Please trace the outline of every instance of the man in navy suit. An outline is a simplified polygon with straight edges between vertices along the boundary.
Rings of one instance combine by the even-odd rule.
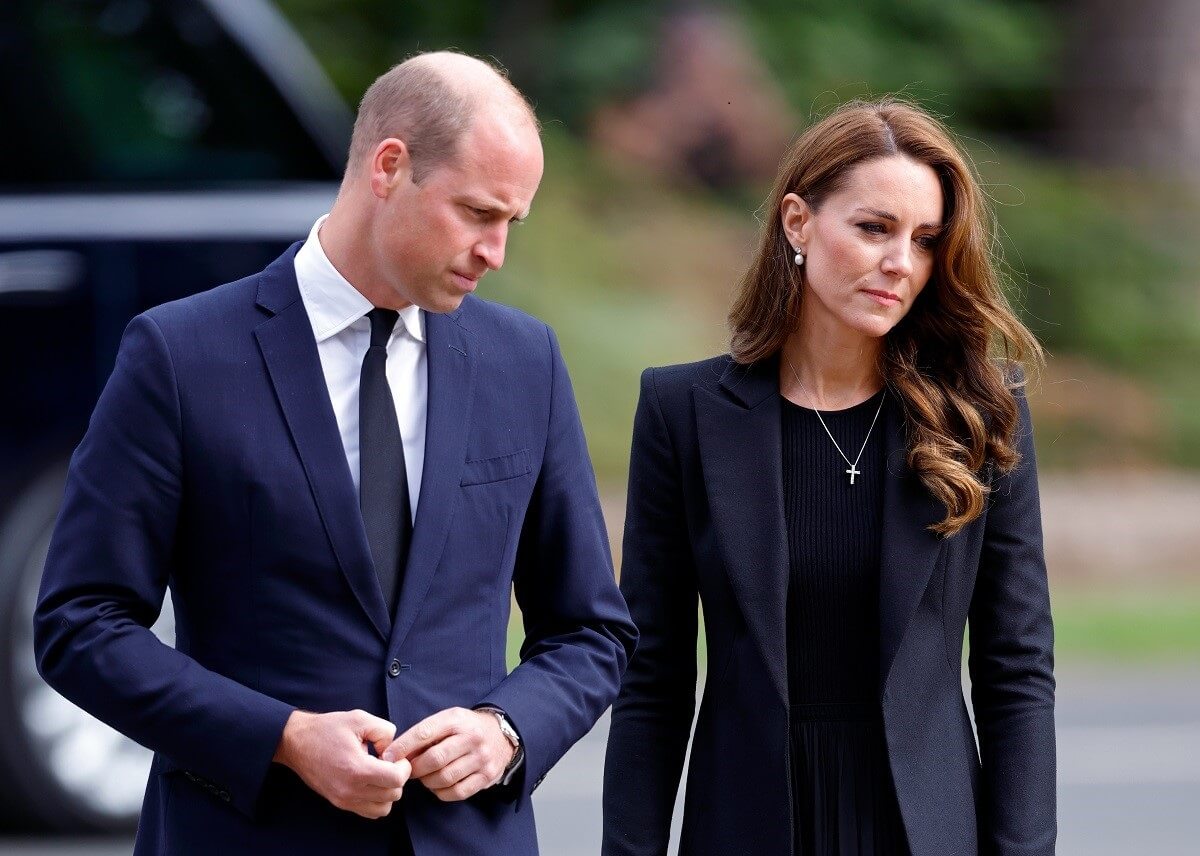
[[[131,321],[85,437],[74,456],[34,619],[39,669],[61,694],[156,752],[136,843],[136,853],[536,854],[530,793],[613,699],[637,637],[614,579],[593,476],[569,380],[552,330],[527,315],[471,296],[482,275],[502,266],[508,229],[528,213],[544,167],[537,123],[525,99],[490,66],[457,53],[416,56],[379,78],[362,99],[339,199],[307,237],[259,274],[149,311]],[[526,628],[519,666],[506,671],[505,638],[513,586]],[[169,586],[176,616],[177,648],[166,647],[149,631]]]

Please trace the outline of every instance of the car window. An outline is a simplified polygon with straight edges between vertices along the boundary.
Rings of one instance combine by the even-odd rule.
[[[331,166],[269,80],[201,3],[178,0],[5,0],[0,19],[0,114],[8,118],[0,142],[0,186],[74,189],[161,186],[168,187],[229,182],[292,180],[328,180],[336,177]]]

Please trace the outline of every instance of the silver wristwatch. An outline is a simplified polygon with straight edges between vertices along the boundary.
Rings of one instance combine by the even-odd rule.
[[[505,768],[499,780],[496,784],[503,785],[509,784],[524,758],[524,752],[521,740],[519,735],[507,717],[505,713],[498,709],[487,708],[496,717],[502,734],[514,748],[513,757]]]

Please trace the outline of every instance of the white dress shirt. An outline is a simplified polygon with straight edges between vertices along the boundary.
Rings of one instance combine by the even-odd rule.
[[[301,298],[312,326],[323,373],[356,491],[360,482],[359,407],[359,386],[362,363],[370,342],[370,322],[366,314],[375,307],[337,271],[324,252],[318,235],[325,216],[316,221],[307,239],[293,259]],[[399,311],[399,318],[387,345],[386,375],[396,409],[404,450],[411,510],[415,521],[423,467],[427,412],[427,362],[423,313],[415,304]]]

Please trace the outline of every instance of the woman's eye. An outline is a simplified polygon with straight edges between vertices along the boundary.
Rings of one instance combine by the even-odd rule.
[[[938,244],[938,237],[928,235],[917,238],[917,243],[923,248],[927,250],[932,250]]]
[[[859,228],[871,234],[883,234],[886,232],[886,228],[880,223],[860,223]]]

